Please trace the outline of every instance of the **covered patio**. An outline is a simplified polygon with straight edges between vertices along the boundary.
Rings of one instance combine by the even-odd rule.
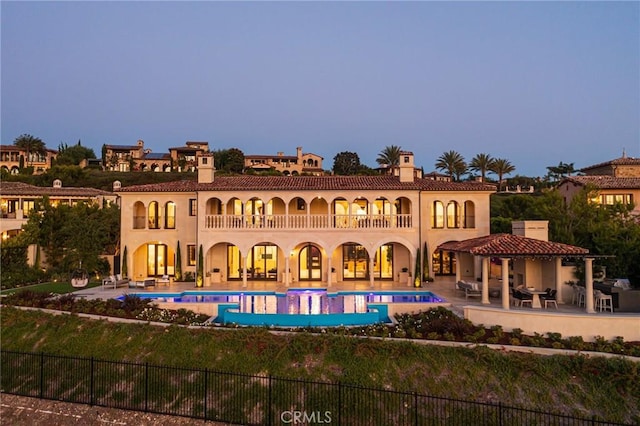
[[[512,287],[525,286],[538,293],[548,287],[557,291],[556,298],[558,304],[563,304],[568,296],[567,291],[568,287],[563,285],[566,281],[573,280],[573,267],[562,266],[563,259],[584,259],[585,268],[585,291],[587,295],[593,294],[593,259],[600,256],[590,255],[588,250],[580,247],[512,234],[494,234],[462,241],[450,241],[442,244],[436,249],[455,253],[457,269],[455,279],[456,283],[466,279],[475,281],[478,276],[482,282],[481,291],[481,304],[486,305],[490,304],[490,259],[499,259],[501,266],[501,275],[499,280],[502,309],[510,310],[510,296]],[[589,314],[595,314],[594,297],[585,297],[585,310]]]

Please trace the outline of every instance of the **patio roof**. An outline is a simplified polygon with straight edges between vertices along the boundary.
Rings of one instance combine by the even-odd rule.
[[[443,243],[437,249],[455,252],[468,253],[475,255],[499,257],[536,257],[540,258],[559,257],[601,257],[599,256],[589,255],[589,250],[584,248],[565,244],[541,240],[510,234],[493,234],[485,236],[461,241],[454,241]]]

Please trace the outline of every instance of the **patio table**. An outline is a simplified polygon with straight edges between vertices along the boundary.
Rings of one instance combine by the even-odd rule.
[[[520,290],[523,294],[524,293],[528,294],[532,296],[532,308],[537,309],[541,309],[542,307],[540,299],[540,295],[546,294],[546,291],[536,290],[534,289],[524,288]]]

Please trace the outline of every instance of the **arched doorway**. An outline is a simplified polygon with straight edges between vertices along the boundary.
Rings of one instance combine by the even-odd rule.
[[[299,279],[302,281],[318,281],[322,279],[322,254],[320,248],[311,244],[307,244],[299,251]]]

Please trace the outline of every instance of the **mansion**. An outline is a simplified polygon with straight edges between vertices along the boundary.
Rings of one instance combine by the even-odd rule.
[[[201,260],[205,286],[221,281],[238,282],[238,287],[246,285],[247,281],[269,281],[286,285],[307,281],[323,281],[329,286],[337,281],[360,280],[371,281],[385,280],[412,283],[410,276],[416,269],[416,262],[424,262],[431,276],[456,274],[455,255],[435,249],[444,242],[465,240],[489,234],[490,195],[496,191],[495,186],[480,182],[454,182],[417,177],[412,152],[403,152],[397,173],[390,175],[366,176],[215,176],[214,159],[210,153],[197,156],[198,180],[120,187],[117,182],[114,189],[120,198],[121,212],[121,249],[131,278],[174,276],[179,262],[182,273],[195,272]]]

